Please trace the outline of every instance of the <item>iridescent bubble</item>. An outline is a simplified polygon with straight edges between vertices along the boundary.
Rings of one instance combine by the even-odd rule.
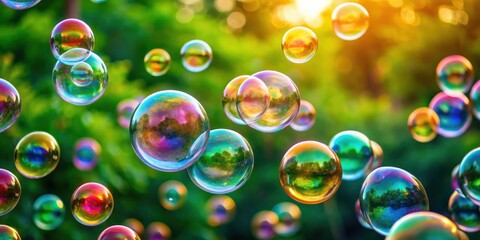
[[[144,230],[144,226],[138,219],[132,218],[128,218],[123,222],[123,226],[124,225],[133,230],[140,236],[143,234]]]
[[[305,131],[309,129],[314,125],[315,121],[316,111],[312,104],[310,102],[303,100],[301,100],[299,110],[296,116],[292,122],[291,121],[290,127],[296,131]]]
[[[91,183],[86,183],[77,188],[73,194],[71,200],[71,207],[72,213],[75,219],[82,224],[88,226],[96,226],[106,221],[112,213],[114,205],[114,200],[112,195],[108,189],[104,186],[98,183],[89,182]]]
[[[290,29],[283,35],[282,42],[282,49],[285,56],[288,60],[292,62],[297,64],[304,63],[308,61],[315,55],[318,45],[318,41],[315,33],[311,30],[305,27],[295,27]]]
[[[341,39],[350,41],[355,40],[363,36],[366,32],[369,26],[369,15],[366,9],[361,5],[357,3],[352,2],[348,2],[339,5],[335,8],[332,14],[331,18],[335,34]]]
[[[480,119],[480,80],[473,85],[473,86],[470,93],[470,98],[472,106],[472,113],[479,121]]]
[[[270,102],[267,110],[258,120],[252,123],[246,123],[251,127],[262,132],[276,132],[288,126],[293,120],[297,114],[300,107],[300,94],[294,82],[287,76],[279,72],[267,70],[265,71],[258,72],[251,76],[258,78],[263,81],[269,90],[270,96]]]
[[[55,58],[66,64],[71,63],[82,61],[88,58],[90,54],[94,47],[94,35],[92,31],[88,25],[84,22],[78,19],[70,18],[62,21],[55,26],[52,31],[50,39],[50,46],[53,54]],[[68,51],[68,50],[79,48],[87,50],[88,51],[77,51],[72,54],[72,52],[62,55]]]
[[[170,172],[183,170],[193,164],[201,155],[206,147],[209,136],[210,128],[208,117],[202,105],[193,97],[185,93],[172,90],[167,90],[155,93],[144,99],[135,110],[131,120],[130,129],[130,137],[132,145],[137,155],[144,163],[153,168],[162,171]]]
[[[472,119],[469,108],[469,100],[466,96],[461,93],[455,92],[447,94],[448,93],[441,92],[432,99],[430,103],[429,108],[435,111],[438,115],[440,122],[437,132],[440,135],[444,137],[450,137],[450,138],[459,136],[465,132],[470,125]]]
[[[165,74],[169,69],[171,64],[171,58],[167,51],[160,49],[156,48],[151,50],[145,55],[144,60],[144,64],[147,72],[153,76],[161,76]]]
[[[15,10],[22,10],[30,8],[34,6],[40,2],[42,0],[0,0],[4,5]]]
[[[279,172],[281,185],[285,191],[292,199],[305,204],[316,204],[321,203],[331,198],[337,192],[342,180],[342,167],[336,154],[329,147],[322,143],[313,141],[305,141],[296,144],[289,149],[284,156],[280,164],[280,168]]]
[[[267,210],[265,211],[261,211],[259,212],[253,217],[251,227],[252,225],[252,232],[255,238],[260,239],[271,239],[275,237],[276,235],[275,231],[275,227],[278,223],[279,220],[277,215],[273,211],[269,211]]]
[[[422,240],[431,239],[454,240],[460,239],[460,232],[455,224],[451,220],[444,216],[433,212],[428,212],[422,211],[409,214],[399,219],[392,227],[390,233],[386,238],[386,240]]]
[[[208,192],[216,194],[224,194],[234,191],[244,185],[249,178],[253,170],[254,162],[254,158],[253,151],[246,139],[236,132],[226,129],[216,129],[211,131],[205,150],[200,158],[192,166],[187,169],[191,180],[200,188]]]
[[[244,81],[250,77],[251,76],[245,75],[241,75],[231,80],[227,85],[224,90],[222,100],[223,109],[227,117],[235,123],[241,125],[245,125],[244,121],[241,119],[237,109],[237,98],[238,90],[240,86]]]
[[[207,202],[206,206],[207,218],[207,222],[210,226],[215,227],[228,223],[232,219],[235,214],[236,209],[236,205],[233,199],[228,196],[224,195],[220,195],[216,196],[212,196]]]
[[[457,192],[462,196],[464,196],[460,188],[458,181],[458,173],[460,168],[460,164],[457,164],[452,171],[451,176],[451,181],[452,189]]]
[[[178,209],[183,206],[186,200],[188,192],[187,189],[183,183],[173,180],[165,182],[160,186],[159,191],[159,196],[160,202],[163,207],[168,210],[174,210]]]
[[[14,162],[17,169],[22,175],[28,178],[35,179],[41,178],[52,172],[58,164],[60,160],[60,148],[55,138],[48,133],[44,132],[32,132],[23,137],[18,143],[14,152]]]
[[[62,201],[58,196],[51,194],[45,194],[36,199],[33,205],[34,212],[33,217],[34,222],[37,227],[43,230],[52,230],[58,228],[63,222],[65,215],[65,209],[64,205]]]
[[[120,126],[124,128],[128,129],[130,125],[130,121],[134,111],[141,101],[141,100],[137,98],[138,99],[125,99],[118,103],[117,108],[117,113],[118,117],[117,119]]]
[[[428,142],[433,140],[437,135],[437,131],[439,127],[440,121],[439,117],[436,112],[429,108],[425,107],[415,109],[409,116],[408,121],[408,127],[412,136],[416,141],[421,142]]]
[[[480,211],[479,206],[476,205],[471,201],[469,199],[462,196],[456,191],[454,191],[451,196],[449,200],[448,207],[451,215],[451,219],[455,222],[460,229],[467,232],[475,232],[480,230]]]
[[[274,228],[275,232],[278,236],[285,237],[289,237],[293,236],[297,233],[300,228],[300,224],[301,212],[300,208],[296,205],[292,203],[288,202],[282,202],[277,204],[273,207],[272,211],[277,214],[279,220],[277,224],[276,224]]]
[[[382,166],[383,160],[384,155],[383,150],[380,145],[376,142],[372,140],[370,140],[370,143],[372,148],[373,156],[373,157],[369,164],[368,162],[367,169],[364,174],[364,176],[366,176],[371,172],[376,169]]]
[[[21,240],[21,238],[18,232],[13,228],[9,226],[5,225],[0,225],[0,239],[5,240]]]
[[[236,102],[238,113],[241,119],[246,123],[250,123],[254,122],[260,118],[265,112],[268,108],[270,103],[270,96],[268,88],[263,81],[255,77],[251,76],[246,79],[240,86],[238,89],[237,98],[236,97],[237,102]]]
[[[21,186],[19,181],[16,176],[9,171],[4,169],[0,169],[0,216],[6,215],[8,213],[16,206],[20,198],[21,194]]]
[[[208,68],[212,60],[213,56],[212,50],[210,46],[205,42],[201,40],[191,40],[183,45],[180,52],[181,57],[183,66],[190,72],[200,72]]]
[[[107,228],[103,231],[100,234],[97,239],[98,240],[140,240],[140,238],[135,231],[125,226],[119,225],[115,225]]]
[[[360,206],[360,202],[358,198],[357,201],[355,203],[355,212],[357,219],[361,226],[368,229],[372,229],[372,228],[365,218],[362,210]]]
[[[83,138],[78,140],[75,146],[73,157],[73,163],[77,169],[82,170],[90,170],[94,168],[98,163],[99,157],[102,151],[101,146],[95,139],[87,138]]]
[[[169,240],[171,236],[171,231],[169,227],[165,223],[161,222],[153,222],[148,226],[147,230],[148,240]]]
[[[397,220],[410,213],[429,210],[429,201],[425,189],[418,179],[406,171],[395,167],[380,167],[368,175],[362,186],[359,199],[361,208],[364,214],[365,218],[370,224],[373,230],[383,235],[388,235],[392,226]]]
[[[0,133],[4,132],[14,124],[18,118],[21,110],[21,105],[20,96],[18,92],[14,86],[5,80],[0,78]]]
[[[108,72],[103,60],[94,53],[91,53],[90,56],[83,61],[75,63],[73,66],[66,64],[60,61],[57,62],[53,70],[53,82],[56,91],[61,98],[70,103],[77,105],[88,105],[98,100],[104,93],[108,84]]]
[[[87,49],[81,48],[72,48],[63,53],[58,59],[61,62],[67,65],[75,65],[75,64],[83,61],[89,57],[91,53],[91,51]]]
[[[342,176],[343,180],[356,180],[361,178],[368,169],[368,164],[372,161],[373,157],[373,153],[371,145],[371,141],[364,134],[357,131],[347,130],[349,131],[344,131],[337,134],[332,138],[329,144],[330,148],[335,152],[340,160],[342,166],[343,172]]]
[[[458,55],[453,55],[445,58],[441,60],[436,69],[436,76],[437,82],[439,86],[442,91],[449,92],[461,92],[465,93],[469,90],[472,85],[474,80],[474,76],[473,67],[469,60],[462,56]]]
[[[461,162],[458,173],[458,183],[462,192],[464,196],[468,198],[477,205],[480,205],[480,148],[475,148],[465,155],[465,156]]]

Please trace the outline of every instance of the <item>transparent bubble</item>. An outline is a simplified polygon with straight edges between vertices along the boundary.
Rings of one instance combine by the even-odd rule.
[[[318,41],[315,33],[311,30],[305,27],[295,27],[290,29],[283,35],[282,42],[282,49],[285,56],[288,60],[292,62],[297,64],[304,63],[308,61],[315,55],[318,45]]]
[[[175,210],[181,208],[184,204],[186,200],[188,193],[187,189],[183,183],[173,180],[165,182],[160,186],[159,191],[159,199],[161,204],[165,209],[170,210]]]
[[[6,215],[8,213],[16,206],[20,198],[21,194],[21,186],[19,181],[16,176],[9,171],[4,169],[0,169],[0,186],[2,186],[0,189],[0,216]]]
[[[18,118],[21,110],[21,105],[20,96],[18,92],[14,86],[5,80],[0,78],[0,133],[4,132],[14,124]]]
[[[217,196],[212,196],[207,202],[206,206],[207,218],[207,222],[210,226],[215,227],[227,223],[234,217],[236,209],[236,205],[233,199],[228,196],[224,195],[219,195]]]
[[[82,62],[78,62],[74,65],[67,65],[60,61],[57,62],[53,70],[53,82],[56,91],[61,98],[70,103],[77,105],[88,105],[98,100],[104,93],[108,84],[108,72],[103,60],[94,53],[91,53],[89,57]]]
[[[421,211],[409,214],[399,219],[392,227],[390,233],[386,238],[386,240],[420,240],[431,239],[454,240],[460,239],[460,232],[455,224],[445,216],[432,212]]]
[[[208,68],[213,58],[212,48],[205,42],[201,40],[191,40],[183,45],[180,52],[181,57],[183,66],[190,72],[200,72]]]
[[[169,227],[165,223],[161,222],[153,222],[148,226],[147,230],[147,234],[148,236],[147,240],[169,240],[171,236],[171,231]]]
[[[5,225],[0,225],[0,239],[11,240],[21,240],[21,238],[18,232],[13,228],[9,226]]]
[[[442,91],[449,92],[461,92],[465,93],[469,90],[472,85],[474,80],[474,76],[473,67],[469,60],[462,56],[458,55],[453,55],[445,58],[441,60],[436,69],[436,76],[437,82],[439,86]]]
[[[153,168],[162,171],[170,172],[183,170],[193,164],[202,154],[206,146],[209,137],[210,127],[207,115],[201,104],[193,97],[185,93],[172,90],[167,90],[155,93],[144,99],[135,110],[131,120],[130,131],[130,136],[132,145],[137,155],[144,163]]]
[[[352,2],[348,2],[339,5],[335,8],[332,14],[331,18],[335,34],[341,39],[350,41],[355,40],[363,36],[366,32],[369,26],[369,15],[366,9],[361,5],[357,3]]]
[[[312,104],[310,102],[303,100],[301,100],[299,110],[296,116],[292,122],[291,121],[290,127],[296,131],[305,131],[309,129],[314,125],[315,121],[316,111]]]
[[[38,4],[41,0],[0,0],[1,4],[2,3],[6,6],[15,10],[22,10],[30,8]]]
[[[69,63],[73,63],[77,62],[82,61],[88,58],[90,54],[94,47],[94,35],[92,31],[88,25],[84,22],[78,19],[70,18],[64,20],[60,22],[53,28],[50,39],[50,46],[54,57],[58,59],[62,62]],[[79,48],[87,50],[88,51],[78,51],[72,52],[65,54],[68,50],[74,49]]]
[[[372,229],[372,228],[365,218],[362,210],[360,206],[360,202],[357,198],[357,201],[355,203],[355,212],[357,219],[361,226],[368,229]]]
[[[171,64],[171,58],[168,52],[162,49],[153,49],[151,50],[145,55],[144,60],[144,64],[147,72],[153,76],[161,76],[165,74],[169,69]]]
[[[280,168],[279,172],[281,185],[285,191],[292,199],[305,204],[316,204],[321,203],[331,198],[337,191],[341,183],[342,167],[337,156],[329,147],[322,143],[313,141],[305,141],[296,144],[289,149],[284,156],[280,164]]]
[[[87,49],[81,48],[73,48],[68,50],[58,57],[58,60],[63,63],[67,65],[75,65],[75,64],[83,61],[89,57],[91,53],[91,51]]]
[[[444,137],[449,137],[451,138],[459,136],[467,130],[471,123],[471,119],[472,119],[469,108],[469,100],[466,96],[461,93],[457,93],[455,92],[447,94],[448,93],[441,92],[434,97],[431,101],[429,107],[437,113],[439,118],[440,122],[437,132],[440,135]]]
[[[48,133],[44,132],[32,132],[23,137],[18,143],[14,152],[14,162],[17,169],[22,175],[28,178],[35,179],[41,178],[52,172],[58,164],[60,160],[60,148],[55,138]]]
[[[246,123],[251,123],[256,121],[265,113],[269,106],[270,102],[270,96],[268,88],[263,81],[255,77],[250,76],[242,83],[238,89],[237,98],[236,97],[237,102],[236,102],[238,113],[241,119]]]
[[[295,204],[288,202],[282,202],[275,205],[272,210],[274,212],[277,214],[279,220],[274,229],[276,234],[282,237],[289,237],[293,236],[297,233],[300,228],[301,224],[300,225],[301,212],[300,208]]]
[[[451,219],[455,222],[460,229],[467,232],[475,232],[480,230],[480,211],[479,207],[467,198],[461,195],[456,191],[454,191],[451,196],[449,200],[448,207],[451,215]]]
[[[140,236],[143,234],[144,230],[144,225],[138,219],[132,218],[128,218],[123,222],[123,226],[124,225],[129,228],[133,230]]]
[[[361,208],[367,221],[371,225],[373,230],[383,235],[388,235],[392,226],[397,220],[410,213],[429,210],[429,201],[425,190],[422,184],[417,178],[406,171],[395,167],[380,167],[369,174],[365,180],[362,186],[359,199]]]
[[[357,131],[348,130],[350,131],[344,131],[337,134],[332,138],[329,144],[330,148],[335,152],[340,160],[342,166],[343,172],[342,180],[348,180],[350,181],[360,179],[368,169],[368,164],[372,161],[373,157],[373,153],[371,145],[371,141],[364,134]]]
[[[458,173],[458,183],[463,194],[465,196],[477,205],[480,205],[480,183],[479,185],[480,179],[480,148],[475,148],[465,155],[465,156],[461,162]]]
[[[140,238],[135,231],[125,226],[119,225],[115,225],[107,228],[103,231],[100,234],[97,239],[98,240],[140,240]]]
[[[191,180],[200,188],[208,192],[216,194],[223,194],[232,192],[244,185],[249,178],[253,170],[254,162],[254,157],[252,148],[246,139],[236,132],[226,129],[216,129],[211,131],[205,150],[199,159],[192,166],[187,169]]]
[[[77,188],[73,194],[71,200],[71,207],[72,213],[75,219],[82,224],[88,226],[96,226],[106,221],[110,216],[113,210],[114,204],[114,200],[112,195],[108,189],[104,186],[98,183],[89,182],[91,183],[86,183]]]
[[[62,201],[58,196],[51,194],[45,194],[36,199],[33,205],[33,212],[34,210],[33,218],[35,225],[39,228],[43,230],[53,230],[59,227],[63,223],[65,215],[65,209],[64,205]]]
[[[99,157],[102,151],[101,146],[95,139],[87,138],[83,138],[78,140],[75,146],[73,157],[73,163],[77,169],[82,170],[90,170],[94,168],[98,163]]]
[[[473,86],[470,93],[470,99],[472,106],[472,113],[479,121],[480,119],[480,80],[473,85]]]
[[[275,227],[278,223],[279,220],[277,215],[275,212],[266,210],[267,211],[261,211],[259,212],[253,217],[251,227],[252,225],[252,232],[255,238],[260,239],[271,239],[275,237],[276,235],[275,231]]]
[[[245,75],[241,75],[231,80],[227,85],[224,90],[222,100],[223,109],[227,117],[232,121],[237,124],[241,125],[245,125],[244,121],[241,119],[237,109],[237,98],[238,90],[240,86],[244,81],[250,77],[251,76]]]
[[[117,113],[118,117],[117,119],[120,126],[124,128],[128,129],[130,125],[130,121],[134,111],[141,101],[142,100],[138,98],[136,99],[125,99],[118,103],[117,108]]]
[[[293,120],[297,114],[300,107],[300,94],[294,82],[287,76],[279,72],[267,70],[265,71],[258,72],[251,76],[258,78],[263,81],[269,90],[270,96],[270,102],[267,110],[258,120],[252,123],[246,123],[251,127],[262,132],[276,132],[288,126]]]
[[[372,140],[370,140],[370,142],[372,149],[373,153],[373,157],[371,161],[367,164],[367,169],[364,174],[364,176],[366,176],[371,172],[376,169],[382,166],[383,160],[384,155],[383,150],[380,145],[376,142]]]
[[[408,126],[411,134],[414,139],[419,142],[428,142],[433,140],[437,135],[437,131],[439,127],[440,121],[439,117],[436,112],[429,108],[423,107],[415,109],[409,116],[408,121]]]

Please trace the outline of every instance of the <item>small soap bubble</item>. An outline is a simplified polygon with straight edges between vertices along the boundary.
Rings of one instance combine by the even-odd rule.
[[[183,45],[180,52],[181,57],[183,66],[190,72],[199,72],[203,71],[208,68],[213,59],[213,55],[211,47],[205,42],[201,40],[191,40]]]
[[[50,39],[50,46],[54,57],[65,63],[65,64],[78,62],[87,59],[94,47],[94,35],[92,31],[88,25],[84,22],[78,19],[70,18],[64,20],[60,22],[53,28]],[[68,51],[76,48],[84,49],[87,51],[75,50],[72,52],[62,55]]]
[[[92,83],[94,77],[93,75],[93,71],[92,67],[88,64],[84,62],[79,62],[77,63],[71,67],[70,74],[71,81],[76,85],[80,87],[84,87],[87,86]]]
[[[187,189],[183,183],[173,180],[165,182],[160,186],[159,191],[159,196],[160,202],[163,207],[168,210],[175,210],[181,208],[184,204],[186,200],[188,193]]]
[[[207,218],[207,222],[210,226],[215,227],[228,223],[232,219],[235,214],[236,209],[236,205],[233,199],[228,196],[224,195],[220,195],[216,196],[212,196],[207,202],[206,206]]]
[[[441,90],[447,92],[461,92],[465,93],[469,90],[473,83],[474,79],[474,74],[472,65],[468,59],[462,56],[458,55],[453,55],[445,58],[441,60],[436,69],[436,76],[437,82]]]
[[[260,118],[265,112],[268,108],[270,103],[270,94],[268,88],[263,81],[255,77],[251,76],[244,81],[240,86],[237,93],[237,107],[238,113],[241,119],[246,123],[250,123],[254,122]]]
[[[141,101],[141,99],[137,98],[135,99],[125,99],[118,103],[117,108],[117,113],[118,117],[117,119],[120,126],[124,128],[128,129],[130,125],[130,121],[134,111]]]
[[[301,100],[299,110],[296,116],[292,122],[291,121],[290,127],[296,131],[306,131],[312,127],[314,125],[315,121],[316,111],[312,104],[310,102],[303,100]]]
[[[224,112],[229,119],[235,123],[241,125],[245,125],[244,121],[241,119],[237,109],[237,100],[238,90],[240,86],[244,81],[250,77],[250,76],[246,75],[242,75],[237,77],[236,77],[229,82],[225,88],[223,93],[222,102]]]
[[[271,239],[275,237],[276,235],[275,231],[275,227],[278,223],[279,219],[276,213],[272,211],[264,210],[266,211],[261,211],[259,212],[253,217],[251,227],[252,225],[252,232],[255,238],[260,239]]]
[[[135,231],[125,226],[119,225],[115,225],[107,228],[103,231],[100,234],[97,239],[98,240],[140,240],[140,238]]]
[[[17,177],[9,171],[4,169],[0,169],[0,186],[2,186],[0,189],[0,216],[6,215],[8,213],[16,206],[20,198],[21,194],[21,186],[19,181]]]
[[[420,240],[431,239],[454,240],[459,240],[461,235],[456,225],[451,220],[444,216],[433,212],[421,211],[406,215],[399,219],[392,227],[390,233],[386,238],[386,240]]]
[[[34,212],[33,217],[34,222],[37,227],[43,230],[52,230],[56,229],[63,223],[65,215],[65,209],[64,205],[62,201],[58,196],[51,194],[45,194],[36,199],[33,205]]]
[[[292,62],[297,64],[304,63],[308,61],[315,55],[318,45],[318,41],[315,33],[311,30],[305,27],[295,27],[290,29],[283,35],[282,42],[282,49],[285,56],[288,60]]]
[[[143,234],[144,230],[144,225],[138,219],[132,218],[128,218],[123,222],[123,226],[124,225],[129,228],[133,230],[140,236]]]
[[[0,134],[8,129],[15,123],[19,116],[21,109],[21,105],[20,96],[18,92],[14,86],[5,80],[0,78]]]
[[[153,49],[151,50],[145,55],[144,60],[144,64],[147,72],[153,76],[161,76],[165,74],[169,69],[171,64],[171,58],[167,51],[160,49],[156,48],[158,49]]]
[[[414,139],[419,142],[428,142],[433,140],[437,136],[437,132],[440,122],[439,117],[436,112],[429,108],[422,107],[414,110],[410,115],[408,119],[408,126],[411,134]]]
[[[437,132],[440,136],[451,138],[459,136],[463,134],[468,128],[470,126],[472,117],[469,108],[470,103],[468,98],[461,93],[457,92],[448,93],[442,92],[436,95],[430,102],[429,108],[436,112],[440,120]]]
[[[5,225],[0,225],[0,239],[11,240],[21,240],[21,238],[17,230],[9,226]]]
[[[147,236],[148,236],[147,240],[169,240],[171,236],[171,231],[169,227],[165,223],[161,222],[153,222],[148,226],[147,231]]]
[[[0,0],[1,3],[10,8],[16,10],[22,10],[30,8],[38,4],[41,0]]]
[[[369,26],[369,15],[366,9],[361,5],[357,3],[352,2],[349,2],[338,5],[332,13],[331,18],[335,34],[341,39],[349,41],[355,40],[363,36],[366,32]]]
[[[468,232],[476,232],[480,230],[480,211],[479,207],[467,198],[461,195],[456,191],[454,191],[451,196],[449,200],[448,206],[451,216],[452,221],[454,221],[461,230]]]
[[[282,237],[289,237],[293,236],[297,233],[300,228],[301,224],[300,225],[301,212],[300,208],[295,204],[288,202],[282,202],[277,204],[273,207],[272,211],[277,214],[279,220],[274,229],[276,234]]]
[[[90,170],[94,168],[98,163],[99,157],[102,151],[101,146],[95,139],[87,138],[79,139],[75,145],[73,163],[77,169],[82,170]]]
[[[114,200],[112,195],[108,189],[104,186],[98,183],[89,182],[82,185],[76,189],[71,198],[71,210],[74,217],[78,222],[84,225],[89,226],[96,226],[106,221],[110,216],[113,210],[114,204]]]

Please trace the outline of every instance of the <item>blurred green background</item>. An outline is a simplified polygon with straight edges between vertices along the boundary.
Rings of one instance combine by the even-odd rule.
[[[22,111],[16,124],[7,131],[0,134],[0,167],[12,171],[22,183],[22,196],[16,208],[8,214],[0,217],[0,223],[15,227],[24,239],[95,239],[102,230],[111,225],[120,224],[127,218],[138,218],[145,226],[154,221],[164,222],[172,229],[172,239],[252,239],[251,220],[256,211],[269,210],[277,203],[290,200],[279,184],[278,167],[283,154],[294,144],[303,140],[314,140],[326,143],[337,133],[344,130],[358,130],[384,147],[384,165],[403,168],[417,177],[426,188],[432,211],[448,215],[448,200],[451,193],[450,174],[466,153],[479,145],[480,125],[475,118],[467,132],[456,139],[437,138],[429,143],[419,143],[412,139],[406,124],[408,116],[416,107],[427,106],[434,95],[440,91],[435,81],[435,67],[442,58],[455,54],[463,55],[473,63],[475,72],[479,72],[480,54],[480,2],[473,0],[358,0],[370,13],[370,26],[365,36],[353,42],[341,41],[332,31],[330,16],[334,7],[344,1],[330,0],[237,0],[186,0],[172,1],[134,0],[108,0],[100,5],[86,0],[43,1],[29,10],[16,11],[0,5],[0,77],[14,84],[22,98]],[[121,100],[143,96],[165,89],[175,89],[189,93],[202,103],[208,114],[212,129],[227,128],[239,132],[251,143],[255,156],[255,166],[252,176],[242,188],[230,194],[237,204],[237,213],[232,222],[220,227],[211,227],[206,223],[205,203],[212,194],[202,191],[191,182],[186,172],[164,173],[149,168],[138,159],[130,145],[129,132],[117,123],[116,107]],[[239,75],[250,74],[267,69],[280,71],[291,77],[298,86],[302,98],[311,102],[317,110],[316,124],[310,131],[300,133],[288,128],[278,132],[266,134],[233,123],[223,113],[221,101],[222,91],[229,81]],[[106,62],[109,72],[109,86],[101,99],[88,106],[76,106],[63,101],[55,92],[51,76],[55,60],[49,48],[50,33],[56,24],[67,17],[76,17],[86,22],[95,34],[95,52]],[[355,216],[354,207],[363,179],[352,182],[344,181],[334,197],[323,204],[313,205],[298,204],[303,212],[300,233],[288,239],[384,239],[379,234],[361,227]],[[56,170],[46,177],[35,180],[24,178],[13,165],[13,151],[18,141],[31,131],[47,131],[56,138],[61,148],[61,161]],[[112,191],[115,201],[114,212],[105,223],[94,227],[83,226],[74,219],[68,207],[71,195],[78,186],[91,181],[102,183]],[[307,63],[298,65],[290,62],[282,55],[281,42],[284,32],[296,25],[308,26],[317,34],[319,46],[316,55]],[[67,206],[66,220],[56,231],[42,231],[35,226],[32,219],[32,205],[36,198],[47,193],[57,194]],[[184,42],[199,38],[210,44],[214,53],[213,62],[207,70],[199,73],[188,72],[181,64],[179,53]],[[86,172],[78,170],[73,166],[72,155],[75,142],[82,137],[96,138],[103,148],[99,163],[94,170]],[[171,179],[179,180],[187,186],[189,193],[186,204],[179,210],[167,211],[159,204],[158,191],[160,184]],[[172,56],[172,67],[163,77],[152,77],[144,70],[143,57],[152,48],[164,48]],[[480,239],[480,234],[469,234],[470,239]]]

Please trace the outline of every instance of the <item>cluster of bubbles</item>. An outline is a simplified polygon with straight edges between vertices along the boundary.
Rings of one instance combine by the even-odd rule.
[[[108,189],[101,184],[97,183],[90,182],[82,185],[77,188],[72,195],[70,203],[71,210],[74,217],[78,222],[84,225],[89,226],[96,226],[106,221],[112,213],[114,205],[114,200],[112,195]]]
[[[301,211],[299,207],[293,203],[287,202],[282,202],[275,205],[271,210],[267,210],[261,211],[254,215],[252,222],[252,232],[255,238],[260,239],[272,239],[276,237],[288,238],[293,236],[297,233],[300,228]]]
[[[101,145],[94,139],[90,138],[83,138],[79,139],[75,145],[73,157],[73,162],[74,166],[78,169],[87,171],[93,169],[97,164],[99,160],[99,157],[102,151]]]
[[[10,8],[16,10],[22,10],[30,8],[38,4],[41,0],[0,0],[1,3]]]

